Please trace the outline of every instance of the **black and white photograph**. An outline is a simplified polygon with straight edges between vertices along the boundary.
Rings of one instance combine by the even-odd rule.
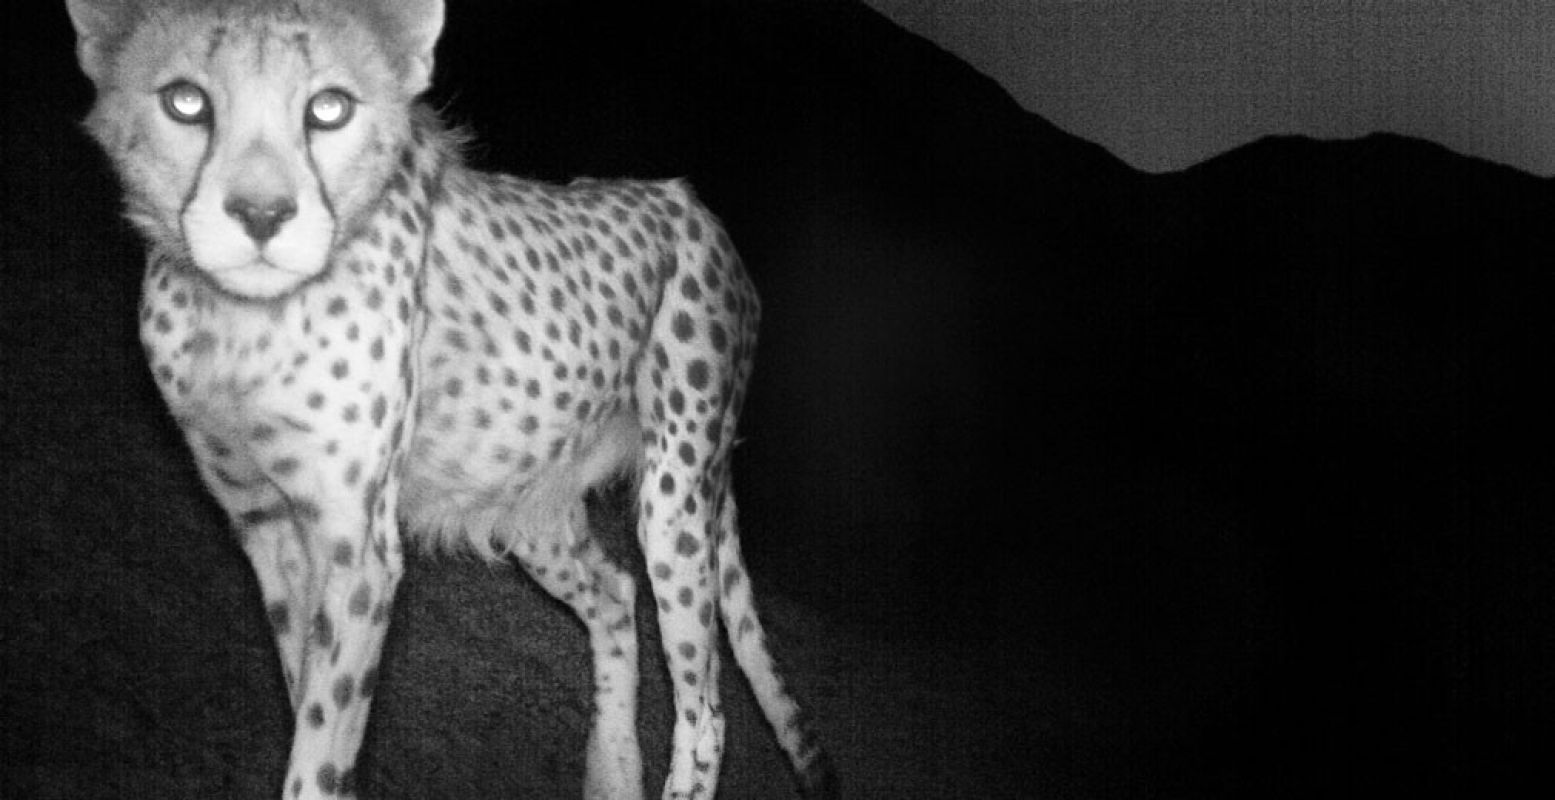
[[[0,798],[1018,799],[1537,796],[1555,756],[1555,73],[1555,4],[1526,0],[663,0],[34,0],[5,8],[0,58]]]

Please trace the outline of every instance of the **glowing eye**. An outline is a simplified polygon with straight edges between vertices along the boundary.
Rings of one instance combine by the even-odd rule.
[[[341,89],[325,89],[312,97],[308,102],[306,112],[306,122],[309,128],[321,130],[334,130],[343,127],[351,118],[354,112],[355,100]]]
[[[209,98],[203,90],[188,81],[178,81],[162,89],[160,94],[163,110],[172,120],[185,124],[208,124],[212,117]]]

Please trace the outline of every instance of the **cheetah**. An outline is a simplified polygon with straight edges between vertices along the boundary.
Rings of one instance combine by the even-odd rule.
[[[441,0],[67,0],[80,65],[98,91],[84,126],[110,157],[124,187],[127,216],[149,243],[139,330],[153,376],[207,487],[225,511],[258,579],[296,720],[283,798],[355,795],[355,770],[392,602],[403,568],[405,543],[517,564],[582,621],[590,642],[595,693],[582,793],[588,798],[639,798],[644,793],[636,721],[638,675],[634,577],[606,557],[587,520],[585,494],[620,477],[635,486],[634,512],[673,686],[674,726],[665,798],[711,798],[716,792],[725,729],[719,691],[721,628],[806,796],[835,796],[835,772],[773,665],[740,550],[729,464],[756,343],[759,298],[724,230],[683,181],[583,180],[560,186],[475,171],[460,162],[460,139],[418,98],[428,87],[445,11]]]

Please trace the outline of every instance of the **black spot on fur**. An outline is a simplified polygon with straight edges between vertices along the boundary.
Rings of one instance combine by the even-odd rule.
[[[687,380],[692,389],[703,392],[709,385],[709,366],[704,359],[695,359],[687,366]]]
[[[338,787],[338,776],[337,769],[333,763],[326,763],[319,768],[316,778],[318,787],[323,794],[328,795],[336,794]]]
[[[314,620],[313,633],[315,643],[321,647],[330,647],[333,641],[333,624],[325,612],[321,610],[316,613]]]
[[[355,682],[351,676],[347,675],[339,677],[333,686],[332,693],[333,699],[338,708],[344,709],[350,702],[355,690]]]
[[[277,601],[267,605],[267,617],[272,628],[277,635],[281,635],[287,632],[290,626],[289,607],[285,602]]]
[[[702,295],[702,289],[700,284],[694,275],[688,273],[681,282],[681,291],[683,296],[688,300],[695,302],[700,302]]]
[[[368,612],[371,598],[371,588],[365,581],[354,590],[348,602],[348,613],[354,617],[362,617]]]
[[[683,310],[676,313],[672,320],[672,333],[679,342],[689,342],[696,334],[695,324],[689,314]]]

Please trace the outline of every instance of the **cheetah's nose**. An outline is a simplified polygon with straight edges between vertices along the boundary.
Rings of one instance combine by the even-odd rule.
[[[228,215],[242,222],[245,230],[253,240],[261,245],[274,236],[283,223],[295,216],[297,209],[295,201],[291,197],[279,196],[262,198],[257,200],[240,195],[228,196],[223,208]]]

